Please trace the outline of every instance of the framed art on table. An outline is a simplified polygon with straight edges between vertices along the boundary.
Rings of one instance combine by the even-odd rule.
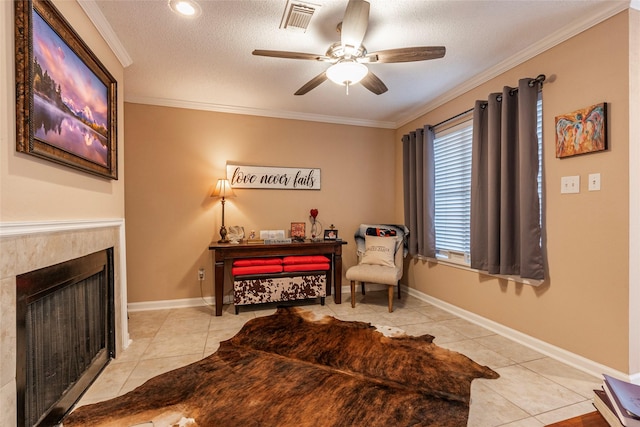
[[[324,240],[337,240],[338,236],[338,230],[336,229],[327,229],[329,230],[324,230]]]
[[[294,240],[298,241],[302,241],[305,239],[306,235],[306,223],[302,222],[292,222],[291,225],[290,237]]]

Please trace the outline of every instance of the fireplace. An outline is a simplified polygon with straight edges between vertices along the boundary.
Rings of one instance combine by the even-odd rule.
[[[113,248],[104,250],[16,276],[16,326],[17,362],[16,377],[17,399],[17,420],[19,426],[45,426],[57,424],[113,357],[115,348],[114,325],[114,275]]]
[[[124,219],[108,219],[65,220],[21,222],[0,222],[0,361],[0,426],[18,426],[17,405],[17,294],[17,276],[29,272],[108,249],[113,247],[113,279],[115,314],[115,359],[130,344],[127,320],[126,261],[125,229]]]

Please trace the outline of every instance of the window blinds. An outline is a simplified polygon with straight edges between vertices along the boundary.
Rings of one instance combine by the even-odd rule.
[[[471,157],[472,129],[471,120],[438,134],[434,142],[435,178],[435,207],[436,249],[440,255],[448,257],[448,251],[454,251],[468,254],[470,250],[470,221]]]

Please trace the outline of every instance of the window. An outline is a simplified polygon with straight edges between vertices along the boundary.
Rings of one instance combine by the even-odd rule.
[[[472,122],[468,121],[457,126],[436,134],[434,145],[435,179],[435,209],[436,257],[469,264],[470,240],[471,170],[472,136]]]
[[[435,181],[435,208],[436,254],[437,258],[466,265],[470,265],[470,220],[471,184],[472,120],[470,120],[436,134],[434,145]],[[538,193],[541,201],[540,205],[542,210],[542,100],[540,96],[537,105],[537,125],[539,166],[538,181]]]

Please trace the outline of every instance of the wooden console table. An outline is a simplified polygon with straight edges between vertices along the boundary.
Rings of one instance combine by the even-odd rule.
[[[332,284],[327,285],[327,294],[330,295],[332,285],[334,289],[334,299],[336,304],[341,304],[342,270],[342,247],[346,242],[339,240],[330,240],[326,241],[310,241],[281,244],[249,244],[245,242],[236,244],[212,242],[209,247],[213,257],[214,265],[214,292],[216,316],[222,316],[225,269],[226,261],[242,258],[301,255],[325,255],[331,260]]]

